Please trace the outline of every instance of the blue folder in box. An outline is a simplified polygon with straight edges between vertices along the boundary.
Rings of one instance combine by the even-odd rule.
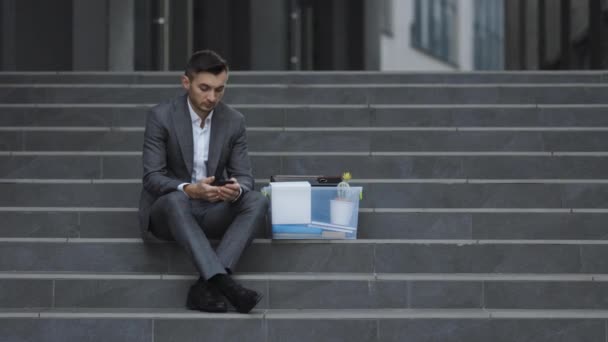
[[[272,228],[273,233],[286,234],[305,234],[320,235],[323,229],[319,228],[310,227],[306,225],[273,225]]]

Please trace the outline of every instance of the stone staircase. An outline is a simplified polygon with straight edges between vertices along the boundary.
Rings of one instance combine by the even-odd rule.
[[[359,218],[358,241],[271,241],[261,231],[237,268],[239,280],[266,295],[253,314],[208,314],[184,310],[186,289],[195,278],[193,266],[175,244],[142,244],[137,226],[136,208],[141,184],[141,151],[145,114],[150,105],[181,92],[177,73],[0,73],[0,341],[7,341],[242,341],[531,341],[608,341],[608,72],[518,73],[332,73],[232,72],[225,100],[247,116],[250,152],[258,188],[266,184],[271,174],[337,174],[351,170],[355,184],[365,187]]]

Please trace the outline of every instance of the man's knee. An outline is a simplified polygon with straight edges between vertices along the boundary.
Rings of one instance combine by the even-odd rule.
[[[170,212],[174,212],[184,210],[190,208],[190,201],[187,195],[180,191],[174,191],[158,198],[154,204],[154,207],[161,208],[165,211]]]
[[[243,204],[255,210],[260,210],[265,212],[268,207],[268,200],[266,196],[259,192],[255,191],[249,191],[243,195],[244,197],[242,198]]]

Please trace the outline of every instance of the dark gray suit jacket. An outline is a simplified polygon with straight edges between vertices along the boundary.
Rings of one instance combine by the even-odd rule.
[[[154,107],[149,111],[146,122],[143,149],[143,187],[140,198],[139,211],[140,228],[144,239],[153,238],[149,231],[150,209],[155,200],[161,196],[174,191],[180,191],[176,188],[182,183],[191,181],[193,162],[193,146],[192,123],[187,104],[187,94],[169,100]],[[248,151],[244,116],[221,101],[215,108],[211,123],[211,127],[207,171],[209,176],[214,175],[217,179],[235,177],[238,181],[244,193],[253,189],[254,183]]]

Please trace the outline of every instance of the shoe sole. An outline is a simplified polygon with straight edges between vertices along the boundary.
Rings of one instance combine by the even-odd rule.
[[[261,300],[263,297],[263,295],[259,294],[256,296],[255,301],[253,304],[244,308],[241,308],[235,307],[237,311],[237,312],[245,314],[249,313]]]
[[[228,311],[228,309],[224,302],[224,308],[213,307],[211,308],[203,308],[196,305],[192,302],[189,295],[187,300],[186,307],[187,309],[195,311],[209,312],[212,313],[224,313]]]
[[[201,308],[194,305],[187,304],[186,306],[189,310],[205,312],[214,313],[224,313],[228,312],[227,308],[219,309],[221,308],[206,309],[208,308]]]

